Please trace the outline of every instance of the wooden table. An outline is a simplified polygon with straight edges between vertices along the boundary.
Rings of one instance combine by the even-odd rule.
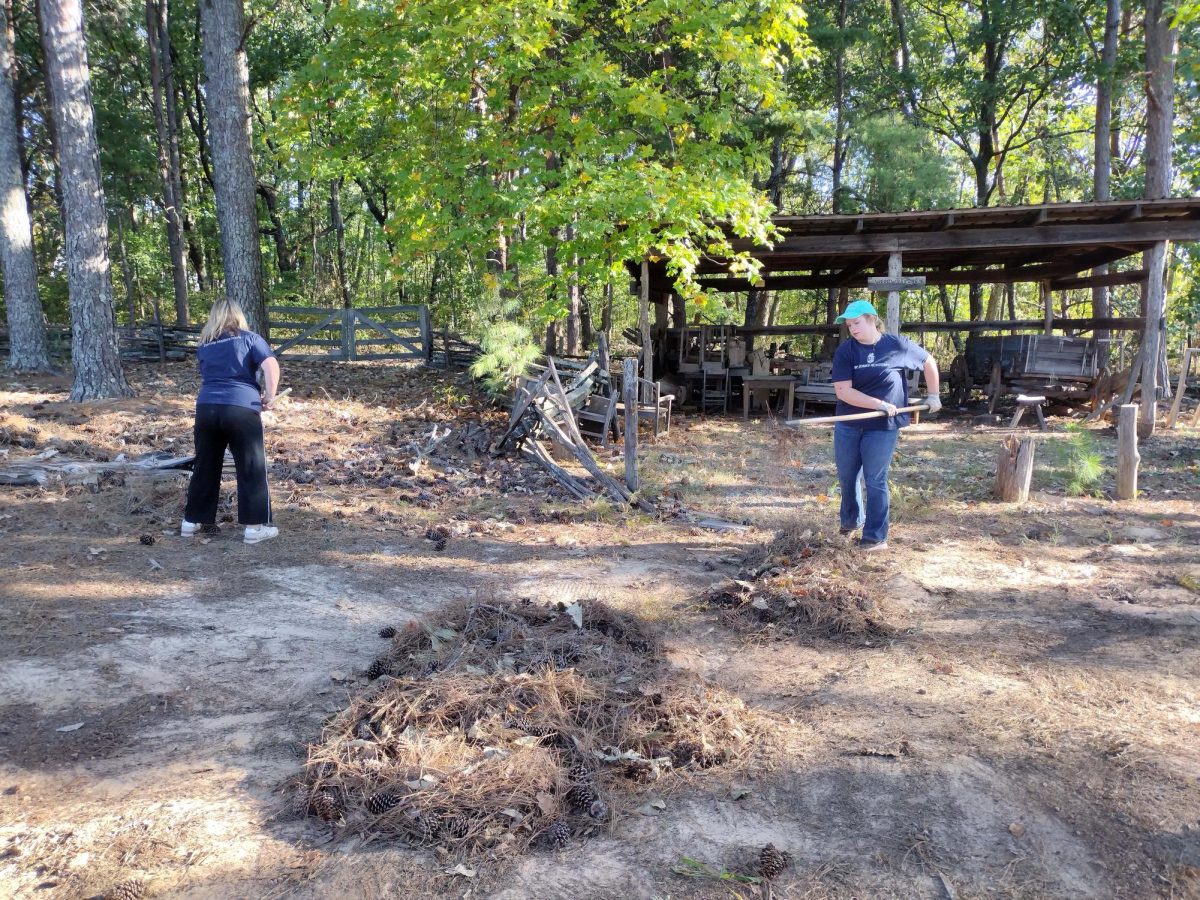
[[[786,403],[783,407],[783,414],[790,417],[794,405],[795,389],[795,379],[789,375],[777,375],[757,376],[749,375],[743,377],[743,418],[749,418],[751,398],[752,393],[761,394],[764,405],[768,405],[770,390],[786,391]]]

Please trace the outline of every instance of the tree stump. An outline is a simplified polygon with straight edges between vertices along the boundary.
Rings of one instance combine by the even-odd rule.
[[[997,499],[1004,502],[1025,503],[1028,499],[1035,455],[1035,443],[1033,437],[1018,438],[1014,435],[1008,435],[998,452],[995,492]]]
[[[1131,500],[1136,498],[1138,469],[1140,461],[1140,455],[1138,449],[1138,404],[1127,404],[1120,407],[1118,422],[1118,457],[1117,500]]]

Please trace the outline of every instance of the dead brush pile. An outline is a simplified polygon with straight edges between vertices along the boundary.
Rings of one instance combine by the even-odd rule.
[[[808,530],[794,529],[781,532],[774,540],[747,553],[739,578],[720,583],[704,594],[701,601],[719,609],[721,622],[726,626],[757,639],[810,637],[869,643],[898,634],[897,613],[845,574],[835,545]]]
[[[587,836],[621,813],[646,785],[716,767],[733,767],[771,751],[777,722],[718,689],[681,680],[662,659],[657,638],[639,621],[597,601],[554,606],[501,602],[459,601],[437,617],[382,631],[392,644],[366,671],[375,684],[328,723],[313,746],[296,794],[297,813],[318,817],[365,837],[498,856],[522,853],[534,845],[560,849],[574,836]]]

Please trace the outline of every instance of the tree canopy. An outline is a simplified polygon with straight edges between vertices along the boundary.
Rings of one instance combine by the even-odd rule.
[[[246,39],[258,222],[268,303],[430,303],[437,322],[472,335],[503,321],[510,337],[580,316],[586,341],[597,328],[632,324],[637,307],[626,289],[625,263],[664,257],[712,321],[741,320],[746,297],[705,301],[690,278],[705,255],[729,255],[725,224],[740,235],[769,242],[772,212],[876,211],[1092,199],[1098,84],[1112,86],[1111,196],[1143,194],[1146,104],[1141,13],[1124,10],[1114,64],[1102,61],[1106,9],[1055,0],[845,0],[806,8],[795,0],[420,0],[314,4],[248,2]],[[187,282],[184,312],[198,318],[224,283],[198,3],[111,0],[86,7],[85,21],[119,320],[171,315],[172,265]],[[60,190],[33,0],[14,0],[14,83],[21,167],[30,204],[41,301],[51,322],[67,319]],[[1173,11],[1178,32],[1172,194],[1194,194],[1200,184],[1197,86],[1200,6],[1188,0]],[[1179,246],[1169,254],[1171,327],[1189,328],[1200,306],[1196,249]],[[826,300],[796,290],[772,299],[766,318],[791,322],[824,316]],[[146,9],[165,22],[163,105],[156,107]],[[979,312],[966,296],[930,292],[915,299],[933,316]],[[179,207],[179,251],[174,263],[167,238],[168,210]],[[178,178],[179,203],[164,199],[163,164]],[[1137,304],[1132,288],[1112,294],[1117,314]],[[1017,306],[1038,300],[1018,293]]]

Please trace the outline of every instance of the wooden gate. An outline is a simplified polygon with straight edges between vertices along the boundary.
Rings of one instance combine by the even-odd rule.
[[[428,361],[432,352],[430,317],[428,307],[423,305],[355,308],[323,308],[288,306],[268,306],[271,333],[276,355],[302,360],[330,360],[334,361],[419,359]]]

